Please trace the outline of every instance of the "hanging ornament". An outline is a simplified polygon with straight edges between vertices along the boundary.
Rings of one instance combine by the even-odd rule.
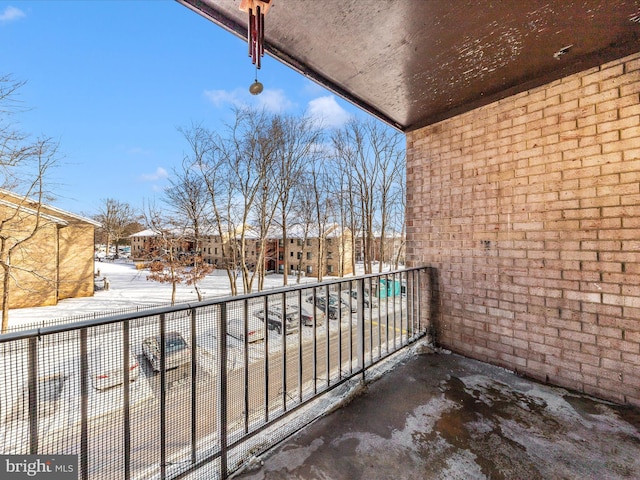
[[[248,51],[253,63],[256,67],[256,79],[249,89],[252,94],[256,95],[262,92],[263,88],[262,84],[257,79],[257,70],[261,68],[261,59],[264,54],[264,18],[272,4],[274,0],[241,0],[240,6],[240,10],[248,13]]]

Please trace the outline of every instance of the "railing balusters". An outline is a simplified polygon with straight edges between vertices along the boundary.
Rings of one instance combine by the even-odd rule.
[[[191,322],[190,326],[191,334],[191,386],[191,416],[190,420],[191,440],[191,463],[192,465],[196,463],[197,453],[197,421],[196,417],[197,407],[197,367],[196,363],[197,357],[197,318],[197,309],[192,307],[190,318]]]
[[[248,325],[249,312],[248,305],[248,299],[245,299],[243,303],[244,340],[243,345],[243,374],[244,384],[243,388],[244,394],[244,418],[243,418],[245,434],[249,432],[249,358]]]
[[[303,387],[303,359],[302,336],[302,329],[303,325],[302,318],[302,290],[297,290],[297,296],[298,310],[300,313],[300,325],[298,333],[298,399],[299,403],[302,403],[303,397],[302,393]],[[316,318],[316,311],[315,304],[312,308],[312,323],[315,324]]]
[[[325,360],[326,388],[330,387],[330,344],[329,340],[330,334],[330,323],[328,320],[325,324]],[[329,285],[325,285],[325,300],[328,307],[330,304],[330,296]],[[338,300],[337,307],[337,321],[340,322],[342,313],[341,306],[340,302]]]
[[[129,359],[130,353],[129,324],[129,320],[123,321],[122,336],[123,347],[122,352],[123,384],[123,410],[124,450],[124,480],[130,480],[131,466],[131,433],[130,410],[130,368]]]
[[[227,304],[223,302],[220,306],[220,316],[218,328],[219,385],[219,430],[220,452],[220,469],[221,478],[226,479],[228,475],[228,441],[227,437],[228,423],[227,417],[228,413],[227,394],[227,383],[228,379],[227,370],[227,317]]]
[[[343,280],[329,280],[316,285],[290,287],[275,292],[250,294],[239,298],[213,299],[194,305],[165,307],[137,314],[133,313],[30,331],[0,335],[0,344],[7,357],[17,353],[26,356],[27,385],[21,400],[27,404],[28,452],[34,454],[49,448],[50,438],[42,428],[51,413],[43,408],[45,401],[57,402],[45,383],[54,377],[41,377],[53,369],[51,364],[44,365],[43,359],[55,358],[55,348],[64,348],[70,337],[62,334],[79,330],[79,349],[74,348],[74,355],[79,355],[76,384],[79,410],[79,445],[63,443],[76,435],[56,436],[60,449],[79,452],[79,478],[87,480],[95,474],[105,479],[118,478],[130,479],[152,474],[161,479],[180,478],[199,467],[215,461],[216,477],[223,479],[229,475],[230,459],[235,458],[238,447],[270,427],[274,420],[284,418],[318,396],[352,379],[364,382],[368,369],[422,334],[430,324],[421,314],[430,315],[433,302],[429,292],[434,286],[434,273],[416,268]],[[122,385],[114,392],[93,391],[90,386],[94,368],[88,354],[94,346],[89,340],[99,335],[97,342],[122,341]],[[159,337],[159,375],[133,382],[129,361],[135,342],[142,339],[142,329],[152,324]],[[190,328],[190,367],[184,370],[184,382],[174,382],[167,342],[168,328],[173,326],[174,314],[186,320],[184,328]],[[282,305],[281,353],[273,352],[276,363],[270,362],[269,305]],[[263,346],[249,347],[249,318],[253,307],[264,307]],[[214,308],[216,342],[209,348],[197,322],[202,308]],[[140,419],[133,415],[135,400],[150,401],[137,393],[146,390],[148,381],[153,394],[159,392],[159,406],[152,413],[142,404]],[[239,308],[242,301],[243,342],[228,343],[227,328],[229,319],[240,320],[233,306]],[[123,401],[122,407],[111,401],[117,411],[112,419],[93,424],[94,414],[104,417],[102,402],[117,397]],[[297,336],[287,336],[287,304],[296,304],[299,316]],[[212,378],[213,410],[197,412],[209,383],[197,383]],[[303,299],[311,292],[311,328],[305,327],[302,317]],[[109,460],[109,470],[99,471],[103,441],[105,456],[117,449],[123,456]],[[281,374],[282,392],[270,392],[272,380]],[[241,372],[233,373],[239,356],[244,355]],[[140,427],[160,436],[137,435]],[[323,329],[317,323],[322,309],[326,322]],[[263,361],[263,378],[251,378],[259,370]],[[344,309],[348,309],[348,324],[342,325]],[[252,428],[252,406],[259,419]],[[147,457],[152,471],[138,462]],[[190,419],[182,422],[173,420],[190,413]],[[270,372],[271,363],[276,368],[281,361],[281,371]],[[328,305],[332,296],[337,296],[337,304]],[[115,435],[105,442],[110,428]],[[325,298],[324,306],[316,302],[316,298]],[[153,459],[159,453],[160,469]],[[350,300],[341,302],[346,290]],[[297,347],[288,341],[297,338]],[[4,394],[0,391],[0,401],[5,402]],[[297,396],[290,391],[297,387]]]
[[[287,359],[286,350],[287,326],[288,323],[287,318],[287,314],[286,293],[282,293],[281,299],[282,301],[282,311],[281,332],[282,352],[281,357],[282,373],[282,398],[283,412],[286,412],[287,408],[287,378],[286,357]]]
[[[82,480],[88,480],[88,396],[88,385],[89,379],[87,341],[87,328],[80,329],[80,386],[81,402],[80,407],[81,429],[81,438],[79,462],[80,471]]]
[[[364,384],[365,378],[365,337],[364,320],[365,316],[363,307],[364,303],[364,280],[360,278],[357,282],[357,325],[358,333],[357,337],[358,345],[358,370],[361,374],[361,379]]]
[[[39,445],[38,418],[38,363],[37,344],[39,337],[34,336],[29,339],[28,362],[28,399],[29,421],[30,454],[35,456],[38,452]]]
[[[167,391],[166,378],[166,347],[165,343],[166,331],[166,320],[164,313],[160,315],[160,402],[160,472],[161,480],[166,478],[167,457],[166,452],[166,395]]]
[[[265,373],[264,392],[264,421],[266,424],[269,420],[269,357],[268,312],[268,294],[264,298],[264,324],[265,328],[264,337],[264,369]]]

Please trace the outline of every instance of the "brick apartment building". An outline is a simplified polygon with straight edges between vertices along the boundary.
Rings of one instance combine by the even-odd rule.
[[[11,220],[3,225],[1,234],[8,239],[9,243],[23,240],[32,230],[38,216],[40,217],[40,226],[34,236],[22,244],[13,254],[11,260],[14,267],[11,272],[15,279],[10,282],[9,295],[9,308],[19,308],[54,305],[61,299],[92,296],[94,292],[94,229],[101,224],[90,219],[43,204],[38,211],[37,205],[11,192],[0,189],[0,217]],[[0,283],[0,295],[3,287]]]
[[[287,255],[287,263],[290,275],[295,275],[299,270],[303,275],[316,277],[323,276],[343,276],[353,273],[353,238],[349,229],[344,229],[337,224],[332,224],[327,227],[324,235],[320,237],[317,233],[305,234],[300,230],[292,230],[287,239],[287,246],[285,250],[282,238],[271,238],[269,242],[267,260],[267,269],[282,273],[284,269],[284,255]]]
[[[349,229],[343,230],[337,225],[331,225],[326,230],[322,244],[322,260],[318,261],[320,240],[317,235],[304,238],[296,232],[291,233],[292,237],[287,239],[287,247],[288,267],[290,274],[295,274],[300,270],[305,276],[318,276],[318,274],[336,276],[352,273],[352,241]],[[224,268],[225,263],[231,260],[233,248],[238,249],[238,236],[233,242],[214,234],[206,234],[201,236],[200,251],[204,261],[219,268]],[[282,239],[278,239],[276,235],[272,235],[267,239],[264,260],[266,270],[282,272],[284,267],[284,247]],[[134,261],[149,260],[148,253],[158,235],[151,230],[144,230],[130,236],[131,242],[131,254]],[[244,240],[247,263],[251,268],[259,262],[260,243],[255,233],[247,229]],[[193,249],[193,243],[186,242],[184,248],[188,250]],[[223,253],[223,247],[227,257]]]

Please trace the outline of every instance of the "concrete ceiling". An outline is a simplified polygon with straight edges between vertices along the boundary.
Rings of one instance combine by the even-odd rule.
[[[265,50],[269,54],[398,129],[407,132],[576,72],[640,51],[640,0],[274,0],[265,20]],[[244,39],[247,34],[247,14],[239,10],[240,0],[177,0],[182,4]]]

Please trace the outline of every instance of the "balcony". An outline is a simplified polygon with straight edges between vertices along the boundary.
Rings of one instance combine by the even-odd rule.
[[[161,308],[0,335],[0,358],[3,374],[0,378],[0,448],[3,454],[28,455],[77,455],[80,479],[181,478],[207,470],[207,478],[224,478],[250,461],[256,454],[276,444],[325,413],[332,404],[363,384],[387,359],[424,336],[428,328],[430,270],[424,267],[253,294]],[[370,298],[383,290],[384,297]]]
[[[388,371],[381,370],[379,379],[370,384],[343,407],[318,420],[249,464],[235,480],[294,478],[300,480],[328,479],[337,480],[366,479],[619,479],[640,478],[640,418],[638,409],[619,406],[578,393],[528,380],[503,369],[447,352],[435,352],[420,342],[396,355],[400,357]]]

